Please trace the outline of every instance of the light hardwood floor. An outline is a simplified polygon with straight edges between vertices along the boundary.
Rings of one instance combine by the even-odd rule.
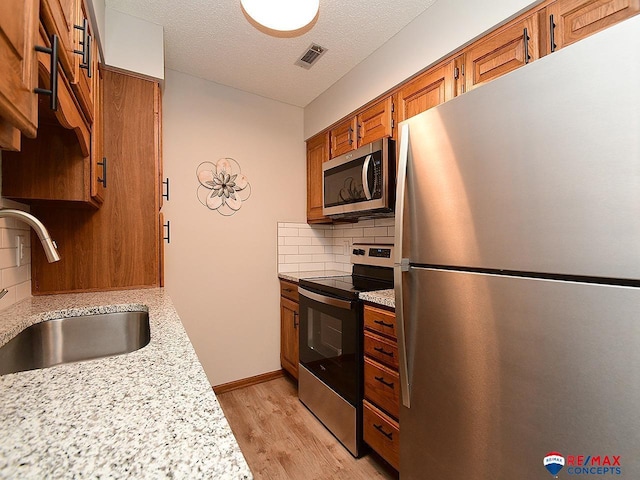
[[[398,479],[397,473],[370,454],[356,460],[298,400],[296,386],[289,377],[281,377],[267,382],[217,395],[219,401],[256,480],[334,480],[338,479],[351,480]]]

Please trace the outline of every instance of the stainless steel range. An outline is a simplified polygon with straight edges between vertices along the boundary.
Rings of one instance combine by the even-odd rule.
[[[299,343],[300,351],[299,384],[299,398],[355,457],[362,455],[363,343],[363,303],[358,299],[359,293],[393,288],[393,246],[376,244],[354,244],[351,255],[352,274],[338,277],[329,277],[299,280],[300,318]]]

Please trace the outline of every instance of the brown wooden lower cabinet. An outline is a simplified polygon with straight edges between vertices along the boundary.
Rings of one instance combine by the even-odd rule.
[[[400,436],[399,423],[367,400],[363,401],[363,437],[365,442],[392,466],[399,471],[399,462]]]
[[[399,470],[399,429],[400,389],[398,367],[398,356],[395,312],[370,305],[364,305],[364,380],[363,437],[365,442],[394,468]]]
[[[43,222],[58,245],[62,260],[56,263],[48,264],[37,239],[32,236],[32,294],[43,294],[79,291],[108,290],[159,286],[161,276],[160,249],[161,235],[159,217],[159,191],[158,184],[159,154],[155,137],[159,118],[155,113],[160,91],[158,83],[106,69],[103,77],[104,155],[107,159],[107,181],[103,203],[98,210],[65,207],[49,202],[40,202],[32,206],[32,212]]]
[[[290,282],[281,279],[280,284],[281,295],[280,300],[281,324],[281,347],[280,354],[281,366],[296,379],[298,378],[299,348],[299,342],[298,338],[299,328],[299,309],[297,284]]]

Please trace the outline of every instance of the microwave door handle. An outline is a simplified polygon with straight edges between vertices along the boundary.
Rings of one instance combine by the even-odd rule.
[[[365,196],[367,200],[371,200],[372,196],[368,182],[368,174],[369,168],[371,161],[372,157],[369,153],[365,159],[362,170],[362,183],[364,191]]]

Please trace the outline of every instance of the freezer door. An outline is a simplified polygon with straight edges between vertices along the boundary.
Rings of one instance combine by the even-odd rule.
[[[640,280],[640,110],[640,15],[559,51],[404,122],[410,127],[403,257],[408,257],[413,264],[442,265]]]
[[[426,269],[412,268],[403,274],[409,379],[411,386],[411,408],[401,407],[400,417],[401,433],[401,479],[476,480],[503,479],[537,480],[551,478],[542,463],[549,452],[559,452],[565,459],[564,474],[576,473],[578,458],[599,457],[600,466],[620,467],[621,476],[611,470],[602,472],[598,478],[640,478],[640,289],[636,288]],[[620,465],[603,465],[605,455],[611,463],[616,455]]]

